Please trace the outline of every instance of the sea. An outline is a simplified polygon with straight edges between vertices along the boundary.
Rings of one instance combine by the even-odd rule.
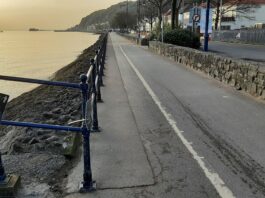
[[[39,79],[48,79],[58,70],[75,60],[79,54],[81,54],[83,50],[95,43],[99,36],[91,33],[73,32],[64,32],[42,31],[5,31],[0,33],[0,75],[34,78]],[[11,100],[12,99],[36,87],[37,85],[25,83],[12,82],[0,80],[0,93],[8,94]]]

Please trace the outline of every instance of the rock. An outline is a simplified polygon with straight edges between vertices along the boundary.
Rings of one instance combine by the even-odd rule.
[[[257,91],[257,85],[255,84],[253,84],[251,85],[250,94],[255,95],[256,95]]]
[[[43,115],[44,118],[49,119],[53,118],[54,116],[54,114],[50,112],[44,112]]]
[[[23,150],[23,148],[21,144],[17,142],[13,144],[9,152],[9,153],[18,152],[22,152]]]
[[[59,138],[56,136],[52,136],[47,139],[45,140],[49,142],[59,141]]]
[[[229,64],[225,64],[224,68],[225,68],[226,71],[229,71],[230,69],[230,65]]]
[[[52,110],[52,113],[55,114],[60,114],[64,111],[60,108],[56,108]]]
[[[50,135],[46,134],[45,134],[38,139],[40,140],[46,140],[51,137]]]
[[[240,84],[238,82],[235,87],[237,91],[238,90],[241,90],[242,89]]]
[[[68,115],[62,115],[59,117],[59,121],[65,123],[71,119],[72,118]]]
[[[30,145],[34,144],[39,143],[39,140],[35,138],[32,138],[29,143]]]
[[[42,143],[37,143],[33,145],[33,150],[38,151],[44,151],[45,149],[45,145]]]
[[[52,125],[56,124],[56,121],[52,119],[48,119],[50,120],[46,121],[46,124],[51,124]]]
[[[232,76],[232,73],[231,72],[227,72],[225,75],[225,79],[228,80],[230,80]]]
[[[39,129],[37,132],[37,136],[41,136],[46,134],[49,133],[49,130]]]
[[[29,137],[26,137],[22,139],[21,142],[25,144],[31,142],[29,141],[33,138]]]
[[[218,77],[219,73],[217,69],[214,71],[214,76],[217,77]]]
[[[55,147],[62,147],[62,143],[58,142],[55,142],[53,143]]]

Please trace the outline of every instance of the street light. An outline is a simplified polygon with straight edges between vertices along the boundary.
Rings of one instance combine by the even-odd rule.
[[[140,27],[141,14],[140,7],[141,5],[145,5],[145,0],[142,1],[142,4],[141,1],[142,0],[138,0],[137,3],[137,20],[138,34],[138,42],[140,39],[140,30],[141,32]]]
[[[222,9],[223,5],[223,0],[220,0],[220,11],[219,24],[219,31],[221,31],[222,17],[222,13],[223,7]]]
[[[127,34],[129,32],[128,29],[128,0],[127,1],[126,14],[126,28]]]
[[[206,23],[205,28],[204,43],[204,51],[208,51],[209,34],[208,29],[209,31],[209,24],[210,8],[210,0],[207,0],[207,4],[206,15]]]

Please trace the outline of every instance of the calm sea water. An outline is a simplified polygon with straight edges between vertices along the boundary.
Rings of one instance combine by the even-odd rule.
[[[99,36],[87,33],[69,32],[55,32],[41,31],[37,32],[21,31],[6,31],[0,33],[0,75],[6,75],[44,79],[48,79],[54,73],[61,68],[76,59],[77,56],[86,48],[95,43]],[[9,82],[0,80],[0,93],[4,93],[9,94],[11,98],[13,98],[36,87],[37,85]]]

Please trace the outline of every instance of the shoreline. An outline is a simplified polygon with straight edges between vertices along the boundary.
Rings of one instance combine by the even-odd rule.
[[[2,39],[4,44],[0,47],[1,55],[0,53],[1,65],[2,65],[0,71],[1,75],[11,76],[26,77],[47,80],[52,77],[54,73],[67,65],[77,59],[78,56],[89,46],[94,44],[98,39],[100,35],[90,34],[91,33],[83,34],[78,32],[66,34],[67,33],[58,33],[50,32],[32,35],[28,32],[15,31],[14,33],[7,33]],[[26,92],[30,91],[38,86],[37,84],[17,83],[6,81],[1,81],[1,85],[0,88],[1,92],[10,95],[9,100],[17,97]],[[41,44],[42,39],[44,42]]]
[[[61,193],[62,177],[68,176],[64,169],[69,168],[73,162],[73,159],[65,157],[68,147],[72,145],[73,133],[65,132],[57,132],[50,130],[35,129],[7,126],[9,127],[0,126],[0,149],[2,153],[4,166],[7,173],[13,173],[21,176],[22,189],[20,187],[18,197],[32,196],[32,192],[36,197],[60,197]],[[8,104],[3,118],[7,120],[12,120],[51,124],[64,125],[72,121],[79,119],[81,114],[81,96],[79,91],[61,87],[54,87],[41,85],[12,99]],[[51,80],[80,83],[79,77],[82,73],[86,73],[89,68],[90,58],[93,58],[96,50],[101,42],[102,36],[100,36],[96,42],[85,50],[72,62],[51,75]]]

